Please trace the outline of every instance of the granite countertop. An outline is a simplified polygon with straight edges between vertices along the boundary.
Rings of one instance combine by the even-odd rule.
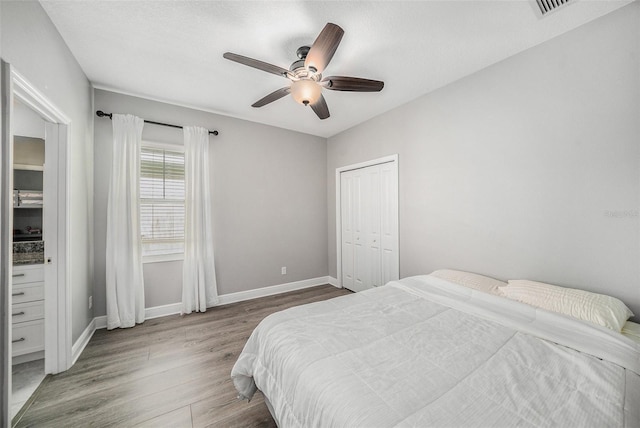
[[[13,242],[13,265],[23,265],[44,264],[44,241],[27,241],[23,242]]]

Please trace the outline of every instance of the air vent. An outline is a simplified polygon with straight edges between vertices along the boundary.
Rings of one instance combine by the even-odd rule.
[[[570,2],[572,0],[536,0],[536,1],[543,16],[556,9]]]

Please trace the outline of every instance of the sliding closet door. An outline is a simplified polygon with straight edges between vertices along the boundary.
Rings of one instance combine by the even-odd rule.
[[[356,292],[383,285],[390,280],[397,279],[399,272],[397,254],[397,184],[396,180],[397,168],[394,162],[346,171],[340,174],[341,216],[341,246],[342,286]]]

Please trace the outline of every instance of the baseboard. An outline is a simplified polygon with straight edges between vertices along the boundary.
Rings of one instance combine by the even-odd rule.
[[[250,290],[227,294],[219,296],[219,301],[216,306],[224,305],[288,292],[326,284],[337,286],[337,279],[327,276],[281,284]],[[178,314],[181,312],[181,303],[175,303],[166,305],[147,308],[145,310],[145,319],[149,319]],[[91,334],[97,329],[103,329],[107,327],[107,323],[106,316],[97,316],[92,322],[94,328]],[[91,325],[90,324],[76,343],[79,343]],[[76,346],[74,343],[74,363],[77,358],[75,352]],[[84,349],[85,343],[81,349]]]
[[[338,288],[342,288],[339,284],[337,278],[336,278],[329,276],[328,279],[328,283],[333,286]]]
[[[255,289],[222,295],[219,296],[219,301],[218,305],[223,305],[263,297],[279,294],[302,289],[327,284],[329,284],[329,277],[327,276],[309,279]]]
[[[181,303],[174,303],[170,304],[147,308],[145,308],[145,320],[166,316],[177,314],[181,313]],[[96,322],[96,329],[103,329],[107,327],[107,317],[105,316],[94,317],[94,321]]]
[[[145,320],[150,319],[171,315],[180,314],[182,307],[182,303],[175,303],[159,306],[147,308],[145,310]]]
[[[73,366],[89,342],[94,333],[96,329],[96,318],[94,318],[85,329],[80,336],[72,346],[72,359],[71,366]],[[106,324],[106,316],[105,318],[105,326]]]

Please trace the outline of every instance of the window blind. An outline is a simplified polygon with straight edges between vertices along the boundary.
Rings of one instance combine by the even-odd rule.
[[[184,253],[184,197],[185,193],[184,182],[184,153],[151,147],[142,147],[140,161],[140,218],[142,249],[143,256],[151,256]]]

